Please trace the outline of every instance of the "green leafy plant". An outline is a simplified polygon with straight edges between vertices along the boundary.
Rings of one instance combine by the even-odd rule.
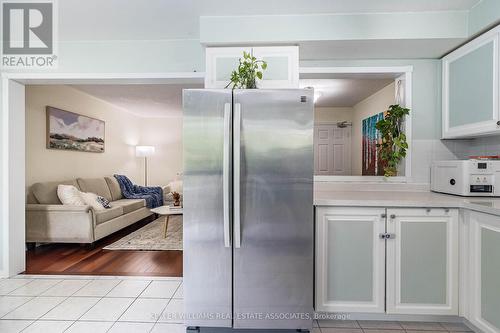
[[[387,177],[397,176],[397,169],[400,162],[406,155],[408,145],[405,133],[403,131],[403,124],[405,116],[409,114],[410,110],[399,105],[400,104],[390,105],[383,120],[378,121],[376,124],[376,128],[380,131],[381,137],[381,143],[376,144],[379,150],[380,157],[384,165],[384,176]]]
[[[263,76],[263,71],[267,69],[267,64],[264,60],[259,60],[250,53],[243,51],[243,58],[239,58],[239,64],[238,68],[231,73],[231,77],[230,81],[226,87],[227,88],[232,84],[232,89],[256,89],[257,87],[256,83],[257,79],[262,80]]]

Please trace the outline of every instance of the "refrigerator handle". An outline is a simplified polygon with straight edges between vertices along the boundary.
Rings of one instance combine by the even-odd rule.
[[[231,247],[230,207],[231,207],[230,199],[231,169],[230,153],[231,145],[231,103],[224,103],[224,131],[223,154],[223,216],[224,238],[224,247]]]
[[[233,196],[234,226],[234,236],[235,248],[241,248],[241,235],[240,212],[240,161],[241,157],[240,153],[241,141],[241,103],[235,103],[234,106],[233,145],[233,153],[234,159],[233,164],[234,168],[233,173],[234,181]]]

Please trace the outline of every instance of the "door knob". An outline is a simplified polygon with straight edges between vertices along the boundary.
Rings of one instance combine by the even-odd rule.
[[[500,121],[497,121],[496,125],[497,124],[499,127],[500,125]]]

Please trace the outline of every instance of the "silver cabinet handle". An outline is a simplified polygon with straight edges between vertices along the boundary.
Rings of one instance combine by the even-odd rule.
[[[240,248],[241,246],[240,202],[240,166],[241,152],[240,148],[241,142],[241,103],[235,103],[234,106],[233,139],[233,153],[234,157],[233,166],[233,178],[234,182],[233,193],[234,225],[234,230],[235,248]]]
[[[396,215],[395,214],[391,214],[390,217],[391,219],[395,219],[396,217]]]
[[[231,169],[230,153],[231,143],[231,103],[224,103],[224,129],[223,140],[224,138],[223,147],[223,215],[224,237],[224,247],[231,247],[231,238],[230,209],[231,205],[230,201]]]
[[[381,233],[380,235],[379,233],[379,238],[382,239],[395,239],[396,237],[396,235],[392,233]]]
[[[387,216],[387,214],[383,213],[381,214],[381,218],[386,218]]]

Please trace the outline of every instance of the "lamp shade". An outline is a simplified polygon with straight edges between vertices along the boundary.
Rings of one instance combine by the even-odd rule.
[[[139,157],[147,157],[153,155],[155,152],[155,147],[153,146],[136,146],[136,156]]]

